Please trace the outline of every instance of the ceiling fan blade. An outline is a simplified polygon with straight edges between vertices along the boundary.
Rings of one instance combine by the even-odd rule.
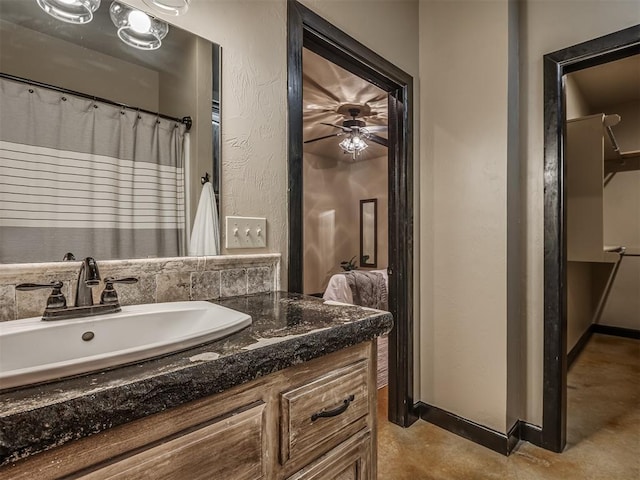
[[[320,137],[305,141],[302,143],[306,143],[305,144],[314,142],[325,139],[342,135],[342,133],[335,133],[337,134],[333,134]]]
[[[335,125],[330,123],[320,122],[320,124],[329,126],[343,130],[345,132],[350,132],[351,130],[352,129],[347,127]]]
[[[388,147],[388,140],[384,138],[374,134],[371,134],[366,140],[370,140],[375,143],[379,144],[383,146]]]
[[[364,128],[370,132],[381,132],[389,130],[387,125],[369,125]]]

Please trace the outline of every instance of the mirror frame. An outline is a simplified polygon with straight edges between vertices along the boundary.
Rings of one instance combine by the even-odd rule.
[[[367,199],[360,200],[360,254],[360,260],[359,262],[361,267],[366,267],[377,268],[378,233],[377,198]],[[366,204],[373,204],[373,212],[374,216],[373,229],[373,261],[366,261],[363,250],[364,246],[364,209]]]

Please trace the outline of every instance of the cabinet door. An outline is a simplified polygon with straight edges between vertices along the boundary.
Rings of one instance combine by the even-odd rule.
[[[144,479],[163,480],[174,480],[180,478],[192,480],[213,480],[217,479],[252,480],[260,479],[264,476],[263,453],[263,422],[264,402],[242,411],[237,411],[225,418],[180,433],[161,443],[97,469],[80,477],[84,480],[140,480]]]
[[[371,435],[369,431],[365,431],[353,436],[353,437],[332,450],[312,464],[304,468],[289,478],[288,480],[372,480],[371,455]]]

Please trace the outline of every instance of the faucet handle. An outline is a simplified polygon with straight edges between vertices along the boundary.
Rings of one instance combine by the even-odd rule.
[[[23,291],[29,291],[47,288],[51,288],[52,291],[47,300],[46,309],[59,308],[66,308],[66,299],[61,291],[63,285],[62,281],[57,280],[47,284],[25,283],[16,285],[16,290]]]
[[[105,287],[101,295],[101,299],[100,303],[103,304],[118,303],[118,298],[117,293],[113,285],[117,283],[124,284],[134,284],[138,282],[138,279],[134,277],[127,277],[119,279],[116,279],[112,277],[108,277],[104,279]]]

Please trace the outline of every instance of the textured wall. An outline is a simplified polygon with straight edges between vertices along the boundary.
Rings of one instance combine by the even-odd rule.
[[[424,204],[431,204],[423,212],[421,275],[423,284],[432,288],[423,304],[422,319],[421,400],[502,432],[506,431],[507,372],[506,271],[507,212],[506,208],[507,146],[507,116],[508,4],[507,0],[490,2],[459,1],[449,2],[424,2],[420,4],[421,33],[421,159],[423,171],[421,190]]]
[[[194,0],[188,14],[182,17],[165,17],[168,21],[221,45],[222,49],[222,158],[221,219],[226,215],[262,216],[267,218],[267,249],[234,251],[228,253],[282,252],[283,287],[286,286],[288,235],[287,210],[287,163],[286,4],[286,0]],[[330,0],[305,1],[303,3],[396,65],[417,77],[418,65],[418,33],[417,0],[381,0],[373,2],[360,0],[346,0],[338,2]],[[125,0],[132,6],[148,10],[142,0]]]

